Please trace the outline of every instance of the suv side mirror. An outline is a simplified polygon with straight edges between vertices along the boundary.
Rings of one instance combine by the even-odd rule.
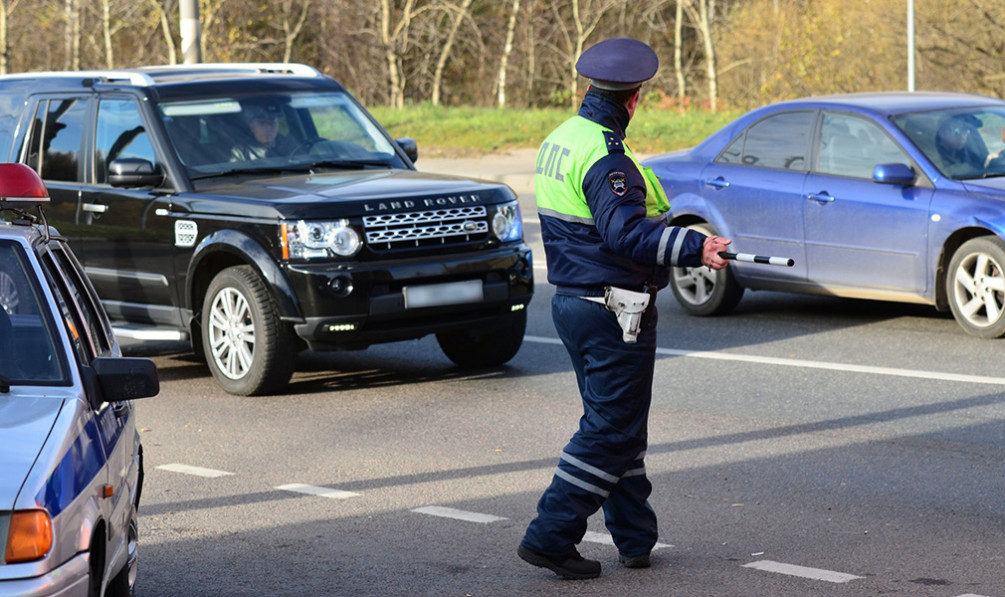
[[[414,138],[407,137],[395,139],[395,143],[399,146],[406,155],[413,163],[417,161],[418,155],[417,143]]]
[[[160,168],[147,160],[139,158],[120,158],[109,162],[109,169],[108,180],[111,185],[117,187],[132,187],[159,186],[164,180],[164,175]]]
[[[139,357],[97,357],[92,360],[90,368],[93,372],[94,386],[100,390],[100,396],[92,396],[92,400],[100,402],[116,402],[154,396],[159,393],[159,379],[156,365],[151,359]]]

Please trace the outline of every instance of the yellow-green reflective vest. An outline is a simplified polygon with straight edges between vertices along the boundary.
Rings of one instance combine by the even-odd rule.
[[[642,174],[646,185],[646,208],[648,217],[659,218],[669,210],[669,201],[657,178],[650,168],[642,166],[628,147],[624,145],[616,134],[599,124],[581,116],[575,116],[556,128],[544,141],[537,156],[535,181],[535,191],[539,210],[562,219],[593,225],[593,219],[582,190],[586,174],[597,161],[611,153],[625,153]]]

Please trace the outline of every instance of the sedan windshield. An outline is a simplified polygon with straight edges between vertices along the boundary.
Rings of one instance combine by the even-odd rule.
[[[1005,175],[1005,107],[992,107],[946,110],[901,115],[893,119],[894,123],[943,174],[954,179],[984,178]]]
[[[160,103],[160,114],[177,156],[193,179],[232,174],[273,173],[279,170],[308,170],[320,168],[406,167],[383,130],[347,94],[339,92],[298,92],[204,98]]]

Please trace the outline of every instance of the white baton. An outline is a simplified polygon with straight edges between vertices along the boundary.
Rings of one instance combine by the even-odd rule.
[[[723,259],[780,266],[792,267],[794,264],[794,260],[790,258],[777,257],[771,256],[765,256],[743,253],[737,253],[721,251],[717,254]]]

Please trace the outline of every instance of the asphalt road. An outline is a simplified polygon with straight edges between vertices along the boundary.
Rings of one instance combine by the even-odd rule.
[[[601,579],[567,582],[517,559],[515,549],[581,412],[575,381],[550,320],[550,289],[540,268],[524,348],[506,367],[468,372],[452,366],[432,338],[331,355],[302,354],[288,394],[244,399],[220,392],[203,365],[182,354],[159,355],[162,395],[138,402],[147,473],[140,513],[140,595],[381,595],[426,596],[552,595],[797,596],[1005,596],[1005,374],[1001,373],[1002,341],[982,341],[965,336],[952,319],[923,307],[768,293],[748,293],[732,316],[704,319],[686,317],[667,292],[660,296],[660,340],[647,467],[655,488],[651,501],[661,523],[661,544],[648,571],[620,567],[599,515],[592,518],[582,553],[603,563]],[[528,239],[543,264],[531,195],[512,174],[503,173],[521,194]],[[465,174],[482,172],[473,161],[449,166]]]

